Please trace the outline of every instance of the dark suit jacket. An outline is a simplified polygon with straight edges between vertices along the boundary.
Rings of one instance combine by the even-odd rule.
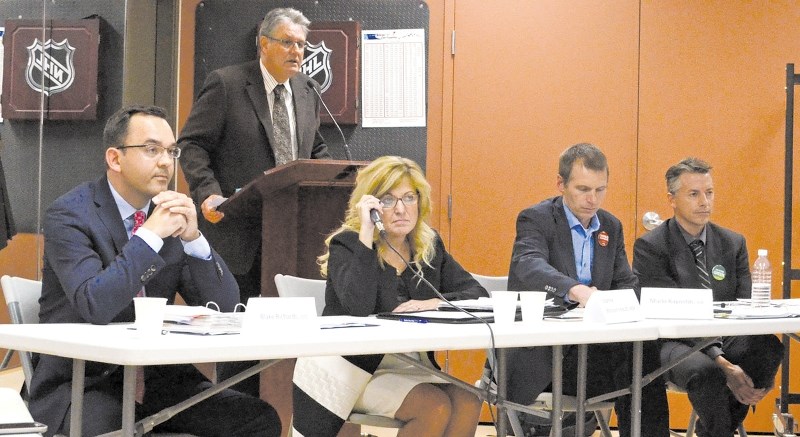
[[[694,255],[683,236],[676,220],[671,218],[636,240],[634,244],[633,269],[642,287],[685,288],[702,288],[696,268]],[[705,246],[706,262],[709,272],[714,301],[730,301],[739,298],[749,298],[751,291],[751,278],[748,255],[745,239],[742,235],[709,222],[706,226],[706,241]],[[713,358],[723,353],[721,339],[703,350],[706,354]],[[725,275],[722,279],[715,278],[712,271],[720,267],[724,268]],[[699,339],[683,339],[684,343],[695,344]]]
[[[147,296],[166,297],[172,304],[177,290],[189,305],[202,305],[209,301],[219,303],[221,311],[232,311],[238,300],[238,285],[225,264],[212,249],[212,260],[203,260],[186,255],[178,238],[166,238],[160,253],[155,253],[141,238],[134,236],[129,240],[121,217],[108,185],[107,177],[103,176],[98,180],[81,184],[55,201],[47,210],[44,223],[45,246],[40,315],[40,323],[63,323],[86,322],[97,324],[116,322],[132,322],[134,318],[133,298],[145,284]],[[35,419],[46,424],[54,431],[60,426],[70,405],[72,360],[53,356],[41,355],[36,357],[31,385],[30,411]],[[86,388],[102,387],[121,399],[122,388],[121,380],[109,383],[109,378],[119,377],[117,366],[102,363],[86,362]],[[160,372],[159,365],[146,368],[146,382],[152,372]],[[92,410],[103,406],[86,404],[87,417],[93,417]]]
[[[675,219],[671,218],[656,228],[637,239],[634,245],[633,269],[642,287],[691,288],[701,288],[696,268],[694,255],[686,242]],[[744,236],[709,222],[706,227],[706,237],[705,252],[715,301],[729,301],[738,298],[749,298],[751,290],[751,278],[747,248]],[[725,271],[724,278],[718,279],[711,275],[711,270],[720,265]]]
[[[558,303],[562,303],[570,288],[578,284],[571,233],[563,207],[562,196],[557,196],[543,201],[520,212],[517,219],[517,229],[509,273],[509,290],[535,290],[544,291]],[[620,289],[638,289],[636,276],[632,272],[626,256],[622,226],[618,219],[603,209],[596,212],[600,223],[599,231],[594,233],[594,250],[592,270],[592,285],[601,290]],[[597,243],[597,235],[602,232],[608,233],[608,244],[604,246]]]
[[[179,146],[183,149],[180,162],[194,201],[199,206],[211,193],[228,197],[267,170],[276,166],[272,148],[273,132],[266,92],[257,60],[213,71],[208,75],[179,138]],[[261,238],[260,220],[243,220],[228,216],[214,226],[199,215],[201,230],[226,261],[235,274],[244,274],[251,268]],[[331,158],[318,130],[320,103],[312,87],[319,86],[306,75],[299,73],[289,80],[292,90],[297,130],[298,158]]]

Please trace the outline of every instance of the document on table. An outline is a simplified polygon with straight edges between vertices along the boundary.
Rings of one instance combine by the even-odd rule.
[[[781,318],[800,317],[800,305],[795,305],[789,301],[774,301],[768,306],[755,308],[751,307],[749,299],[740,299],[736,301],[720,302],[714,302],[714,317],[719,318],[744,319],[758,319]]]
[[[172,333],[179,333],[205,335],[214,335],[237,334],[241,332],[242,324],[244,313],[224,313],[205,307],[200,306],[168,305],[165,311],[163,330]]]

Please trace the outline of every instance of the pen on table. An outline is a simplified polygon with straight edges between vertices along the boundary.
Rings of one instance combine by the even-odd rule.
[[[399,320],[402,322],[421,323],[428,323],[428,321],[424,319],[410,318],[400,318]]]

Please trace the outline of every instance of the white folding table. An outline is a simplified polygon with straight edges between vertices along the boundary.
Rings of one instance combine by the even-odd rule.
[[[370,318],[369,322],[379,326],[350,328],[320,329],[315,326],[300,328],[296,325],[282,325],[278,322],[263,332],[216,336],[202,336],[171,333],[155,337],[141,338],[126,325],[54,324],[20,325],[0,325],[0,347],[73,358],[73,379],[72,436],[80,435],[85,361],[94,361],[125,366],[124,377],[122,436],[133,436],[136,432],[134,413],[135,379],[135,366],[231,361],[262,360],[261,367],[250,370],[250,375],[269,365],[268,361],[309,356],[399,353],[433,350],[487,349],[492,347],[487,327],[482,324],[468,324],[408,323]],[[609,325],[580,322],[543,322],[535,324],[516,323],[508,326],[492,324],[496,348],[539,346],[555,346],[554,356],[560,356],[563,345],[621,342],[633,342],[640,355],[634,358],[634,369],[641,369],[641,342],[657,338],[658,328],[654,323],[642,322]],[[632,383],[634,437],[639,435],[639,407],[641,400],[641,373],[635,371]],[[363,322],[365,318],[343,317],[326,317],[319,320],[327,324],[352,321]],[[498,387],[501,410],[505,389],[504,382],[500,381]],[[554,404],[554,412],[560,413],[560,398]],[[554,388],[554,396],[560,396],[560,385]],[[560,434],[560,422],[556,422],[556,435]]]

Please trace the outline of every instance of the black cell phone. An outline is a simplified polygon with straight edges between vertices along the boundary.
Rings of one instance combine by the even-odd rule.
[[[0,435],[11,434],[38,433],[42,433],[46,432],[48,428],[47,425],[37,422],[19,422],[15,423],[0,423]]]

